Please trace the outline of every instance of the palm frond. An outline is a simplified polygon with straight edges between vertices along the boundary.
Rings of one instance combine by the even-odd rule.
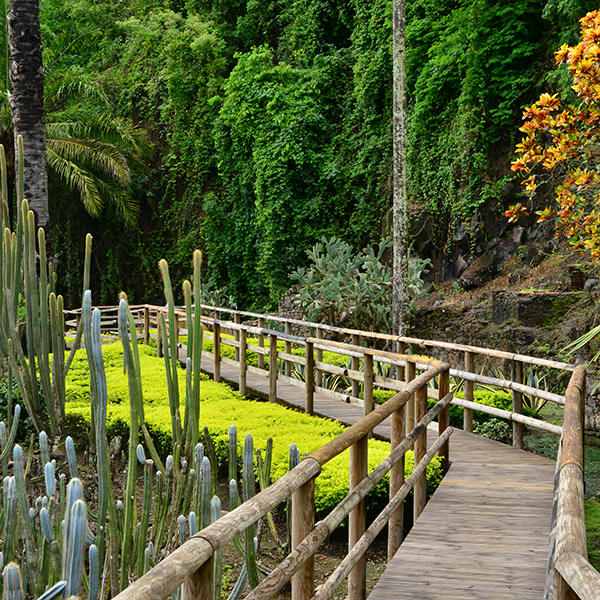
[[[47,165],[56,172],[63,180],[70,187],[77,190],[88,213],[93,216],[98,216],[103,208],[104,202],[93,175],[87,170],[81,167],[77,164],[56,153],[49,145],[47,151]]]
[[[73,67],[64,75],[64,79],[57,91],[57,98],[62,99],[77,99],[77,103],[81,103],[81,99],[83,98],[103,106],[109,109],[110,104],[109,100],[104,90],[97,79],[93,78],[89,73],[85,73],[80,67]]]
[[[76,163],[101,172],[113,178],[122,187],[128,186],[131,181],[131,175],[128,163],[124,155],[116,146],[92,139],[47,139],[47,146],[54,152],[69,162]]]

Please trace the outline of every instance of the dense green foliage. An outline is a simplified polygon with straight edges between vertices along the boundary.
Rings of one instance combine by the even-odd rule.
[[[53,240],[62,257],[59,284],[74,304],[77,298],[76,273],[82,230],[95,235],[94,299],[113,303],[119,290],[125,289],[133,300],[159,301],[162,294],[153,277],[159,256],[168,259],[176,288],[193,248],[203,247],[209,280],[216,289],[225,286],[241,308],[270,306],[289,285],[289,273],[309,262],[306,253],[322,236],[343,238],[355,251],[378,242],[390,233],[391,179],[391,1],[287,0],[228,0],[171,2],[152,0],[108,4],[81,0],[42,2],[48,102],[57,107],[60,85],[75,79],[99,82],[115,113],[146,128],[155,151],[145,170],[137,169],[131,185],[140,210],[136,228],[129,229],[111,206],[100,219],[91,219],[67,191],[55,183],[52,193]],[[558,41],[571,39],[578,19],[592,6],[589,0],[409,0],[407,8],[411,214],[424,213],[428,241],[421,250],[429,257],[440,256],[460,221],[470,220],[476,208],[486,201],[498,200],[520,119],[520,108],[534,99],[551,64],[550,53]],[[551,78],[554,88],[561,89],[566,83],[560,72]]]
[[[273,476],[276,480],[288,471],[289,444],[295,443],[302,455],[312,452],[342,432],[344,427],[338,423],[292,411],[271,403],[253,402],[251,411],[245,399],[226,385],[206,379],[201,384],[200,425],[208,427],[214,441],[219,467],[225,471],[228,458],[228,432],[231,424],[235,424],[239,433],[238,438],[240,457],[245,433],[252,433],[256,447],[265,448],[267,438],[273,437]],[[147,346],[139,346],[145,421],[158,447],[166,454],[172,445],[172,430],[163,360],[156,357],[155,352]],[[108,398],[106,429],[108,437],[116,435],[128,436],[130,411],[128,380],[123,371],[123,356],[120,342],[102,347],[107,382]],[[67,384],[67,418],[73,430],[85,435],[90,423],[89,373],[84,352],[79,352],[73,362]],[[325,512],[330,510],[348,493],[347,452],[328,463],[316,481],[316,510]],[[378,465],[389,453],[389,444],[371,439],[369,443],[370,469]],[[440,462],[436,457],[428,468],[428,484],[435,487],[441,480]],[[375,502],[387,495],[383,481],[369,498]],[[407,475],[412,471],[413,455],[409,451],[406,462]],[[185,370],[179,369],[180,386],[185,387]]]

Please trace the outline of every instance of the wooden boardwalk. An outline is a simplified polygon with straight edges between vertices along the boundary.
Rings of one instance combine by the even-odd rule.
[[[451,467],[415,525],[369,596],[371,600],[409,599],[414,600],[470,599],[485,600],[542,600],[544,593],[553,498],[555,463],[548,459],[456,429],[450,440]],[[361,407],[314,394],[314,409],[316,414],[348,424],[356,423],[364,415]],[[280,402],[300,409],[304,408],[304,392],[300,388],[278,381],[277,395]],[[269,384],[267,378],[248,371],[247,376],[248,393],[268,398]],[[238,373],[237,368],[221,363],[221,378],[237,387]],[[205,352],[202,361],[203,370],[212,376],[213,355]],[[385,421],[375,431],[378,436],[389,439],[390,423]]]

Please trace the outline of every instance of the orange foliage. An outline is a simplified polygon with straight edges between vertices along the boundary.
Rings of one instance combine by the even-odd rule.
[[[522,183],[530,196],[534,195],[539,184],[541,170],[552,174],[562,180],[555,190],[558,207],[556,213],[550,208],[538,212],[538,222],[545,221],[556,215],[556,236],[565,235],[576,249],[589,249],[594,257],[600,256],[600,177],[598,173],[598,160],[600,156],[600,11],[593,11],[581,19],[581,42],[575,47],[564,45],[556,53],[556,63],[565,63],[573,79],[572,87],[580,99],[579,105],[562,107],[556,95],[542,94],[537,102],[523,112],[525,123],[520,129],[525,135],[516,148],[517,159],[512,163],[512,170],[522,172],[526,177]],[[510,222],[514,222],[522,215],[528,214],[524,206],[519,203],[510,207],[506,214]]]

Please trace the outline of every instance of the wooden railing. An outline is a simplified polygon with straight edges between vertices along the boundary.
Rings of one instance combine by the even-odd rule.
[[[326,599],[348,578],[348,595],[351,600],[363,599],[366,585],[366,550],[385,525],[389,523],[388,552],[392,557],[401,542],[404,498],[414,489],[414,519],[419,518],[426,501],[426,467],[437,452],[447,465],[448,443],[453,428],[448,427],[448,406],[452,396],[448,393],[449,367],[445,362],[429,361],[427,370],[413,379],[405,389],[372,411],[357,423],[307,457],[296,467],[266,489],[194,536],[141,578],[117,596],[119,600],[165,600],[182,586],[182,600],[213,600],[213,557],[215,552],[234,540],[235,536],[292,496],[292,553],[269,574],[249,596],[254,599],[272,598],[287,582],[292,581],[292,596],[293,600]],[[350,492],[331,513],[315,526],[314,482],[323,465],[350,448],[349,480]],[[347,516],[350,553],[314,596],[314,554],[319,547]],[[390,455],[372,472],[367,474],[368,456],[367,440],[376,426],[391,416],[393,432]],[[389,472],[390,476],[390,501],[371,525],[366,528],[366,496]],[[408,435],[404,436],[405,406],[415,397],[418,421]],[[427,412],[427,383],[437,377],[442,399]],[[414,445],[415,467],[411,476],[404,480],[404,455]],[[427,425],[438,417],[438,438],[427,452]],[[412,357],[398,355],[395,359],[414,364]]]
[[[256,372],[269,377],[268,400],[276,401],[278,380],[304,389],[305,411],[312,414],[315,393],[362,406],[365,416],[360,422],[305,459],[301,464],[266,490],[198,534],[117,597],[121,599],[164,600],[183,585],[183,600],[212,597],[212,554],[291,495],[293,508],[292,552],[249,596],[253,600],[272,597],[292,578],[293,600],[312,598],[312,562],[316,549],[348,514],[351,552],[327,582],[313,598],[326,600],[349,573],[349,600],[362,600],[365,582],[364,553],[376,534],[389,522],[388,556],[393,556],[402,538],[402,501],[413,487],[415,518],[419,515],[426,501],[424,469],[436,451],[442,456],[444,469],[449,465],[448,404],[452,403],[464,408],[464,429],[472,432],[474,410],[513,421],[514,446],[523,447],[523,425],[562,435],[557,470],[555,498],[556,507],[551,540],[546,600],[580,599],[600,599],[600,576],[587,561],[583,509],[583,416],[585,397],[585,370],[566,363],[472,346],[340,328],[291,319],[206,306],[203,321],[206,337],[214,339],[213,365],[214,379],[220,381],[222,363],[237,368],[239,391],[245,394],[247,372]],[[350,469],[351,493],[314,529],[314,480],[323,465],[349,447],[351,451]],[[573,373],[565,396],[523,384],[523,364]],[[379,423],[392,416],[392,451],[389,457],[367,477],[367,439]],[[141,339],[147,344],[157,328],[157,353],[163,355],[159,316],[162,312],[169,328],[166,308],[152,305],[131,306]],[[522,414],[523,393],[565,406],[564,428]],[[389,470],[391,501],[369,529],[365,529],[365,495]],[[513,411],[507,411],[475,403],[473,384],[499,387],[513,392]],[[512,380],[499,379],[474,372],[477,356],[512,361]],[[464,368],[451,368],[448,363],[404,353],[410,348],[421,351],[433,348],[447,352],[451,360],[463,355]],[[403,454],[414,442],[416,471],[404,482]],[[341,392],[323,387],[327,373],[349,379],[348,389]],[[116,307],[101,307],[103,330],[116,331]],[[438,416],[439,436],[430,451],[426,452],[426,425]],[[372,394],[377,387],[398,392],[390,400],[375,409]],[[323,352],[331,352],[348,357],[348,366],[340,367],[323,361]],[[175,309],[177,337],[187,335],[186,311]],[[450,376],[464,380],[464,400],[449,393]],[[397,353],[364,346],[375,342],[396,344]],[[395,378],[381,375],[383,364],[396,367]],[[224,357],[221,351],[224,346],[234,347],[234,360]],[[427,397],[439,401],[427,413]],[[248,364],[247,357],[255,352],[257,366]],[[293,326],[312,335],[292,335]],[[332,335],[350,342],[327,340],[325,335]],[[72,325],[77,323],[77,310],[70,313]],[[256,345],[248,342],[251,336],[257,339]],[[294,348],[302,348],[300,355],[294,353]],[[437,378],[437,389],[430,384]],[[276,345],[283,342],[283,351]]]
[[[585,368],[581,366],[574,371],[567,390],[563,425],[564,431],[560,444],[555,482],[555,503],[553,513],[553,524],[550,541],[549,567],[545,597],[548,600],[562,600],[576,598],[583,600],[600,600],[600,575],[587,560],[586,530],[584,508],[584,419],[585,397]]]

